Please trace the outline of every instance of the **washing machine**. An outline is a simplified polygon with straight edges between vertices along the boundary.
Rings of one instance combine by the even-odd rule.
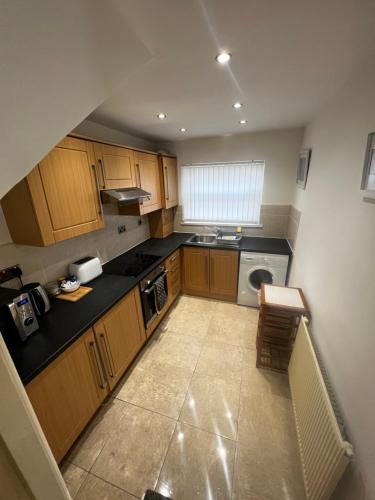
[[[283,255],[245,252],[241,252],[240,257],[240,265],[238,285],[238,293],[237,304],[255,307],[259,307],[258,297],[258,293],[261,287],[261,282],[277,285],[285,285],[286,281],[287,271],[289,259],[289,255]]]

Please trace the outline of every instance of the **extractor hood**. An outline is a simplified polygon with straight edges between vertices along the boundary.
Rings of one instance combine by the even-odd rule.
[[[116,202],[120,205],[131,204],[136,203],[145,199],[149,199],[152,194],[138,187],[133,188],[129,188],[113,189],[102,190],[101,193],[103,203],[110,202]]]

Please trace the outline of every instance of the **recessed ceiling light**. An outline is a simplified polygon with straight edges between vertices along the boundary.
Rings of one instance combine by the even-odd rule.
[[[187,129],[183,127],[183,128],[178,129],[181,131],[179,132],[186,132],[187,130]]]
[[[247,120],[243,119],[239,121],[239,124],[243,125],[247,123]]]
[[[166,114],[164,113],[159,113],[158,112],[157,117],[162,120],[166,118]]]
[[[235,102],[232,106],[234,107],[232,108],[238,109],[242,107],[243,106],[242,103],[238,102]]]
[[[231,54],[227,52],[220,52],[216,57],[217,62],[218,62],[221,64],[226,64],[231,58]]]

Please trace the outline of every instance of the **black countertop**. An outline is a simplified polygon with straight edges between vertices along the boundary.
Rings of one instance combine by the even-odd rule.
[[[86,331],[123,297],[143,279],[146,274],[159,264],[169,255],[178,248],[185,244],[191,233],[175,233],[162,240],[150,239],[109,262],[103,266],[104,273],[88,284],[94,290],[76,303],[67,302],[55,299],[52,302],[52,309],[39,320],[40,327],[38,331],[31,335],[26,342],[22,342],[15,338],[9,339],[4,335],[10,353],[20,377],[25,385],[29,382],[81,335]],[[142,253],[156,255],[161,258],[136,278],[110,274],[112,265],[120,263],[136,253]],[[291,251],[286,240],[271,238],[262,238],[244,237],[236,250],[290,255]],[[203,246],[213,248],[222,248],[215,244]]]

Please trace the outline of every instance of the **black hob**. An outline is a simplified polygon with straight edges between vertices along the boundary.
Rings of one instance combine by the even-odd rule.
[[[125,257],[121,256],[115,259],[104,266],[104,272],[107,274],[114,274],[126,276],[136,277],[143,273],[147,269],[158,260],[160,259],[160,256],[151,255],[147,254],[136,254],[132,255],[129,255]]]

